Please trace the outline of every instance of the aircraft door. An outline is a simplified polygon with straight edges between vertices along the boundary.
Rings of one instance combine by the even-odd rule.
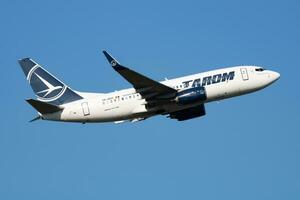
[[[89,109],[88,102],[85,102],[80,105],[82,105],[83,115],[86,116],[90,115],[90,110]]]
[[[241,71],[242,79],[245,81],[249,80],[249,78],[248,73],[246,68],[241,68],[240,71]]]

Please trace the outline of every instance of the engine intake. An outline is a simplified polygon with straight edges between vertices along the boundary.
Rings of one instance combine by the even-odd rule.
[[[197,87],[191,88],[178,92],[176,97],[175,100],[179,105],[185,105],[194,103],[199,102],[203,102],[207,99],[207,95],[206,92],[205,87],[199,86]]]

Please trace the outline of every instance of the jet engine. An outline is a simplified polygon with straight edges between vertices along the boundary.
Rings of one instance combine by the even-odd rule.
[[[207,98],[205,87],[199,86],[191,88],[178,92],[176,97],[175,100],[179,105],[185,105],[194,103],[199,102],[204,102]]]

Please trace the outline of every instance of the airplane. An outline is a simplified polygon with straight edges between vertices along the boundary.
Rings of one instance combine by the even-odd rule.
[[[183,121],[206,115],[205,104],[211,102],[230,98],[246,94],[260,90],[270,85],[280,78],[280,74],[274,71],[268,70],[258,66],[239,66],[220,69],[205,72],[159,82],[154,80],[131,69],[122,65],[106,51],[102,52],[114,70],[117,72],[133,86],[133,88],[107,93],[94,93],[80,92],[72,89],[60,80],[44,69],[40,65],[30,58],[23,58],[18,61],[37,98],[25,100],[38,112],[38,116],[30,121],[35,121],[40,119],[54,121],[87,123],[106,122],[122,123],[127,121],[131,122],[135,122],[147,119],[156,115],[166,115],[171,119]]]

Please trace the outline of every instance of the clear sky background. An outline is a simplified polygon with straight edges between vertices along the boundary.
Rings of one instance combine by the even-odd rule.
[[[159,0],[143,1],[30,1],[1,0],[0,5],[0,64],[1,68],[0,163],[0,199],[6,200],[17,199],[43,200],[52,199],[131,199],[207,199],[251,200],[256,199],[300,199],[300,105],[299,75],[300,71],[300,1],[253,0],[249,1],[163,1]],[[156,80],[192,74],[216,68],[246,64],[260,65],[281,73],[281,79],[269,87],[256,93],[206,105],[207,116],[183,122],[174,121],[161,116],[137,123],[111,124],[74,124],[40,121],[28,123],[37,114],[24,100],[34,96],[18,64],[17,59],[30,56],[73,88],[82,91],[106,92],[131,87],[108,64],[101,52],[104,48],[110,51],[120,62]]]

